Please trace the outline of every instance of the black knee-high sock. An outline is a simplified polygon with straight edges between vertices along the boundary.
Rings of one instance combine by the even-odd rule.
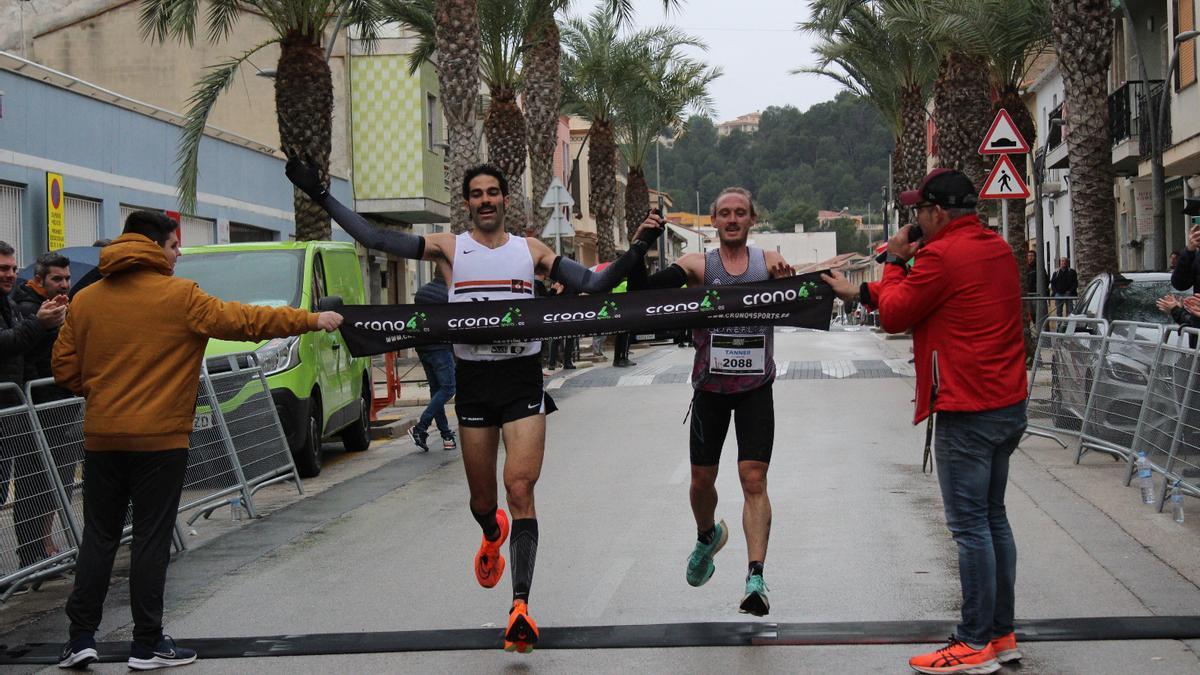
[[[495,507],[484,513],[477,513],[472,509],[472,515],[481,527],[486,538],[490,541],[494,541],[500,536],[501,532],[497,519],[497,508]]]
[[[535,564],[538,542],[538,523],[536,517],[512,520],[511,530],[510,551],[513,587],[513,598],[527,601],[529,596]]]

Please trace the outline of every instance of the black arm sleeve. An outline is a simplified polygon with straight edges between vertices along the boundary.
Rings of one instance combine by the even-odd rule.
[[[577,292],[592,293],[608,292],[638,268],[645,269],[642,260],[646,249],[641,242],[635,242],[628,251],[601,272],[595,273],[573,260],[560,256],[556,257],[549,274],[550,278]]]
[[[672,264],[667,268],[648,276],[644,268],[637,270],[631,275],[628,288],[632,291],[671,288],[678,288],[687,284],[687,272],[677,264]]]
[[[425,241],[423,237],[407,233],[380,229],[370,224],[365,218],[343,205],[330,195],[325,194],[317,203],[348,233],[356,240],[367,248],[389,253],[404,258],[418,260],[424,255]]]

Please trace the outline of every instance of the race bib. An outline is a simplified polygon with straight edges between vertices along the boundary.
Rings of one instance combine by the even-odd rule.
[[[523,344],[478,344],[471,346],[472,352],[478,356],[516,356],[524,354],[528,347]]]
[[[765,373],[766,347],[766,335],[757,334],[726,334],[712,333],[710,347],[709,373],[717,375],[760,375]]]

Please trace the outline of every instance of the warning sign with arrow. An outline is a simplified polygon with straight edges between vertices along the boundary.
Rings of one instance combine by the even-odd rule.
[[[1006,109],[1000,109],[981,145],[978,152],[985,155],[992,154],[1024,154],[1030,151],[1029,145],[1017,129],[1011,117]]]
[[[1026,199],[1031,195],[1027,186],[1021,179],[1012,161],[1008,155],[1002,155],[989,175],[979,195],[980,199]]]

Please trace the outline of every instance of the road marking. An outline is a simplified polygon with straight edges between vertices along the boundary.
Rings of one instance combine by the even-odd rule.
[[[788,371],[790,363],[790,361],[777,361],[776,366],[776,376],[780,378],[784,377]]]
[[[578,376],[582,375],[592,370],[592,368],[580,368],[574,372],[554,378],[545,386],[545,390],[549,391],[561,388],[566,381]]]
[[[668,365],[652,365],[643,368],[639,368],[634,374],[623,376],[618,380],[617,386],[642,386],[651,385],[654,379],[657,375],[667,371],[671,367]]]
[[[858,372],[852,361],[848,360],[822,360],[821,365],[822,373],[829,377],[841,379],[847,378],[852,376]]]
[[[895,374],[905,377],[915,377],[915,370],[912,363],[911,365],[906,359],[885,359],[884,362]]]

